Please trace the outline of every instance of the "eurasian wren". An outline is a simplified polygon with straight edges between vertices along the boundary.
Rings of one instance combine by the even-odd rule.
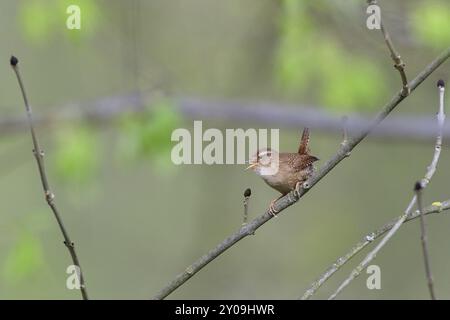
[[[308,146],[310,138],[309,135],[309,129],[305,128],[302,135],[300,145],[297,153],[278,153],[270,148],[258,150],[255,156],[250,159],[247,169],[251,169],[257,174],[262,177],[267,184],[281,193],[280,197],[272,201],[269,207],[269,213],[275,216],[277,212],[273,206],[276,201],[287,194],[292,190],[296,190],[298,194],[300,188],[307,179],[311,176],[314,171],[313,163],[319,159],[311,154]]]

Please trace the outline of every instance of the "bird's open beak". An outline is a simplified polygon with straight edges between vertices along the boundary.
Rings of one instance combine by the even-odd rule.
[[[258,165],[258,163],[253,163],[249,165],[245,170],[251,169],[252,168]]]

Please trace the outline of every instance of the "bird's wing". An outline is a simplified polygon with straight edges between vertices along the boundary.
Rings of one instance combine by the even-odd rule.
[[[319,160],[317,157],[307,154],[297,155],[299,154],[295,155],[291,158],[291,163],[294,168],[299,171],[304,169],[306,168],[315,162]]]
[[[298,153],[302,155],[307,154],[310,152],[308,144],[310,139],[309,128],[304,128],[301,139],[300,144],[298,151]]]

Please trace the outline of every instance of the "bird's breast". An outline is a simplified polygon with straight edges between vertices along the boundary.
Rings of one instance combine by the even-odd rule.
[[[292,170],[289,172],[279,171],[273,175],[260,175],[267,184],[281,193],[286,194],[295,189],[297,182],[304,183],[302,182],[306,181],[313,172],[313,166],[309,166],[303,170],[297,171]]]

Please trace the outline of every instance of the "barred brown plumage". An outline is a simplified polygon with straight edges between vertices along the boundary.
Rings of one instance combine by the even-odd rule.
[[[308,128],[304,128],[299,148],[297,153],[279,153],[274,150],[268,149],[260,149],[250,161],[251,165],[249,167],[257,174],[262,177],[265,182],[270,186],[281,193],[281,196],[271,202],[269,209],[271,214],[274,215],[277,213],[273,206],[276,201],[293,190],[299,191],[302,184],[311,176],[314,171],[313,163],[320,159],[310,154],[309,145],[310,136]]]

